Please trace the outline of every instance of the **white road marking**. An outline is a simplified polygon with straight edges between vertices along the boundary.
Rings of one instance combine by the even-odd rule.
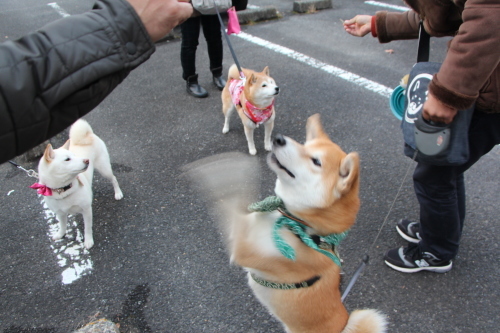
[[[245,32],[241,32],[235,36],[250,42],[266,48],[289,57],[293,59],[306,64],[314,68],[319,69],[340,78],[369,90],[385,97],[390,98],[393,88],[390,88],[355,74],[303,54],[293,50],[251,35]]]
[[[365,1],[365,4],[387,8],[396,10],[401,11],[408,11],[409,9],[408,7],[393,5],[377,1]]]
[[[51,248],[56,255],[59,266],[63,268],[62,277],[62,284],[70,284],[82,277],[91,273],[93,266],[89,251],[84,246],[82,234],[77,227],[77,222],[74,216],[68,216],[68,227],[66,236],[60,240],[56,241],[52,241],[52,235],[57,233],[59,229],[57,220],[54,213],[48,208],[43,199],[42,199],[41,203],[43,207],[46,221],[49,227],[47,234],[51,242]]]
[[[63,9],[55,2],[51,3],[46,4],[51,7],[57,11],[62,17],[67,17],[71,15],[68,13]]]

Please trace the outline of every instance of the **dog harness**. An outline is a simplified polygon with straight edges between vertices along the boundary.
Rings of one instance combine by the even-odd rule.
[[[252,104],[246,99],[245,106],[243,109],[244,114],[252,121],[256,124],[259,125],[267,121],[272,115],[274,104],[274,99],[269,106],[263,108],[259,108]],[[233,104],[238,105],[242,107],[241,100],[241,95],[243,91],[246,82],[246,78],[244,77],[241,79],[230,79],[229,90]]]
[[[330,258],[335,264],[341,267],[341,263],[340,258],[336,250],[336,246],[347,236],[348,231],[340,233],[334,233],[326,236],[310,235],[306,232],[307,223],[295,217],[287,211],[281,198],[274,196],[270,196],[259,202],[249,205],[248,210],[252,212],[271,212],[277,210],[282,214],[275,222],[273,228],[273,240],[280,253],[288,259],[295,260],[296,258],[295,250],[280,236],[279,231],[282,227],[286,227],[302,241],[306,245]],[[275,289],[294,289],[310,286],[320,279],[319,275],[306,281],[298,283],[288,284],[278,283],[267,281],[251,274],[252,278],[261,285]]]

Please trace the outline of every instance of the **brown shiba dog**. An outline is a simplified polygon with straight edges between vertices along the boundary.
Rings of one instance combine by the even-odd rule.
[[[342,302],[339,288],[340,278],[340,262],[334,248],[337,240],[341,240],[354,223],[359,209],[359,158],[357,153],[346,153],[328,138],[321,125],[319,115],[308,118],[306,143],[302,145],[290,138],[280,135],[274,139],[272,152],[268,157],[268,165],[277,176],[275,191],[277,196],[249,206],[251,213],[241,211],[244,202],[257,193],[258,176],[258,162],[241,154],[231,154],[221,155],[196,162],[187,167],[189,175],[201,184],[206,193],[215,196],[216,209],[226,215],[221,220],[232,262],[244,267],[248,272],[249,284],[257,298],[282,322],[287,332],[336,333],[385,333],[386,317],[375,310],[356,310],[350,316]]]
[[[271,135],[274,125],[275,114],[274,103],[274,98],[279,92],[279,88],[276,84],[273,78],[269,76],[269,70],[266,66],[263,71],[259,73],[248,69],[242,69],[245,79],[241,79],[236,65],[232,65],[228,72],[228,79],[221,96],[223,105],[222,109],[225,117],[225,121],[223,129],[224,134],[229,131],[229,121],[232,114],[236,109],[243,124],[245,134],[248,144],[249,154],[256,155],[256,150],[253,137],[254,129],[263,123],[265,128],[265,137],[264,142],[266,150],[270,151],[272,146]]]

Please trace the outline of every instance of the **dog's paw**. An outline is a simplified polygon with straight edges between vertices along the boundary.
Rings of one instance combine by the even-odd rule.
[[[223,130],[222,131],[223,134],[225,134],[229,132],[229,126],[224,126]]]
[[[252,155],[256,155],[257,151],[254,147],[253,149],[249,149],[249,154]]]
[[[265,143],[265,150],[267,151],[271,151],[272,149],[272,143],[268,142],[269,143]]]
[[[119,192],[115,192],[115,200],[121,200],[123,198],[123,194],[120,190]]]
[[[85,248],[88,250],[93,247],[94,243],[94,240],[92,239],[85,239],[84,244]]]

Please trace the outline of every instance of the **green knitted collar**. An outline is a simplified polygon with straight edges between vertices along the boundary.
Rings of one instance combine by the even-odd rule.
[[[334,263],[341,267],[341,262],[339,256],[321,248],[324,246],[318,246],[311,235],[307,234],[306,230],[307,226],[299,222],[300,219],[293,218],[293,215],[288,212],[282,200],[279,197],[271,196],[264,199],[263,201],[251,204],[248,208],[250,212],[271,212],[277,210],[283,213],[275,222],[273,229],[273,239],[280,253],[289,259],[294,260],[296,259],[295,250],[280,236],[279,231],[280,228],[285,227],[300,238],[306,245],[330,258]],[[320,237],[321,243],[326,243],[333,249],[347,236],[348,231],[340,233],[323,236]]]

